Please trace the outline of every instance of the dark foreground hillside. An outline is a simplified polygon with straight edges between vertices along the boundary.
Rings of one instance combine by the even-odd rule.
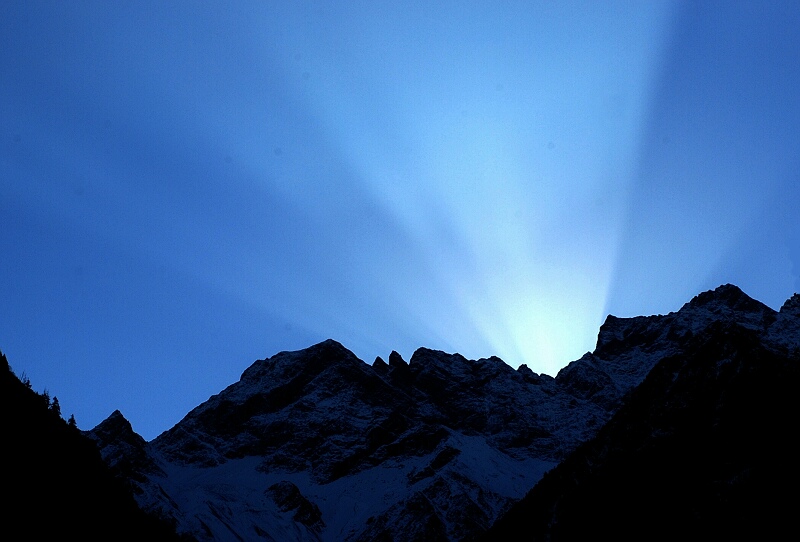
[[[3,504],[0,508],[0,539],[5,540],[135,540],[179,540],[170,528],[145,515],[139,509],[129,492],[111,476],[94,443],[62,419],[58,410],[46,395],[36,393],[12,372],[4,355],[0,354],[0,427],[2,483],[0,490]]]
[[[800,386],[800,361],[796,350],[767,344],[761,332],[734,324],[718,323],[690,341],[687,354],[668,358],[659,363],[596,437],[585,444],[541,480],[530,493],[493,526],[485,540],[582,540],[597,539],[630,540],[731,539],[778,540],[797,530],[798,489],[800,482],[796,443],[800,406],[797,399]]]

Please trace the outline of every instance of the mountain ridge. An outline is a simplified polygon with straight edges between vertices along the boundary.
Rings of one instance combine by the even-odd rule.
[[[416,350],[407,364],[394,350],[387,363],[380,357],[370,366],[333,339],[294,352],[280,352],[246,367],[240,379],[189,412],[178,424],[149,442],[118,440],[95,429],[89,432],[113,468],[136,487],[138,503],[148,511],[175,523],[180,531],[204,540],[235,540],[255,535],[294,540],[465,540],[481,534],[541,479],[542,475],[594,437],[662,361],[682,357],[717,326],[731,325],[756,335],[769,349],[787,351],[800,347],[800,296],[794,295],[776,312],[731,284],[699,294],[672,314],[621,318],[609,315],[599,330],[596,348],[561,369],[555,377],[536,374],[524,365],[515,370],[496,357],[474,360],[423,347]],[[235,491],[235,479],[247,489]],[[189,481],[204,479],[202,486]]]
[[[691,338],[684,353],[663,359],[595,437],[586,442],[550,472],[484,535],[483,540],[578,540],[594,537],[621,540],[670,540],[690,538],[779,539],[796,527],[793,520],[798,501],[795,490],[800,480],[800,471],[795,464],[793,430],[800,411],[794,396],[800,381],[800,356],[773,348],[757,331],[733,322],[713,322],[706,333]]]

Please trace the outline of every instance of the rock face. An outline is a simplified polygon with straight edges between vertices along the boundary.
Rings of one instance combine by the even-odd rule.
[[[471,361],[459,355],[419,348],[407,364],[397,352],[369,366],[332,339],[297,352],[283,352],[252,364],[235,383],[190,412],[179,424],[147,444],[122,425],[118,412],[92,432],[106,460],[135,487],[141,507],[173,522],[179,531],[203,540],[466,540],[480,534],[542,478],[542,474],[594,436],[654,367],[669,359],[678,359],[694,350],[697,338],[716,325],[732,325],[764,337],[776,349],[797,348],[799,301],[790,300],[780,314],[745,295],[736,287],[727,285],[696,297],[679,311],[668,315],[621,319],[610,316],[601,327],[596,350],[569,364],[555,378],[536,374],[523,365],[516,371],[496,357]]]
[[[113,471],[127,481],[136,494],[140,491],[139,484],[146,483],[148,475],[165,475],[164,471],[160,469],[149,453],[147,443],[141,436],[134,432],[130,423],[117,409],[111,415],[92,430],[88,435],[97,442],[114,444],[101,447],[101,454],[104,461],[111,466]]]
[[[680,350],[660,360],[601,431],[550,472],[535,488],[491,529],[485,540],[571,540],[598,539],[627,540],[728,539],[778,539],[796,528],[795,516],[800,470],[796,465],[794,432],[800,412],[796,396],[800,381],[800,356],[798,352],[798,316],[796,295],[776,314],[737,292],[727,289],[722,296],[703,294],[691,302],[704,326],[696,328]]]

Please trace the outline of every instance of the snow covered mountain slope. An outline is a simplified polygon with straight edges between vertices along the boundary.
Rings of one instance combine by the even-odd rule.
[[[678,311],[667,315],[621,319],[609,316],[600,330],[596,350],[569,364],[555,378],[536,374],[523,365],[516,371],[497,358],[473,360],[420,347],[407,364],[396,352],[369,365],[332,339],[297,352],[283,352],[256,362],[242,373],[241,379],[190,412],[181,422],[149,443],[143,442],[117,412],[91,432],[107,462],[133,485],[142,508],[173,521],[179,531],[203,540],[466,540],[480,534],[565,456],[597,433],[619,407],[623,399],[662,360],[682,353],[691,338],[716,322],[728,322],[767,334],[771,326],[782,326],[772,339],[777,344],[798,330],[796,321],[749,298],[734,286],[727,285],[698,296]]]

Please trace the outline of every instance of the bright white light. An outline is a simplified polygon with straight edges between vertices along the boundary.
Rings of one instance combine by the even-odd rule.
[[[500,25],[491,20],[475,29],[469,43],[486,43],[485,47],[461,47],[457,11],[448,19],[427,20],[414,10],[373,20],[369,28],[354,25],[346,43],[320,29],[320,48],[284,56],[301,60],[302,68],[287,63],[285,71],[304,70],[294,87],[320,122],[323,138],[340,153],[381,217],[398,225],[414,246],[413,280],[404,280],[356,253],[350,255],[360,266],[391,278],[370,282],[383,288],[371,293],[415,316],[425,333],[473,358],[496,354],[515,366],[526,362],[537,371],[553,373],[594,346],[613,266],[625,199],[626,176],[631,172],[657,60],[669,16],[667,4],[659,6],[627,6],[628,13],[574,19],[546,9],[527,11],[525,24]],[[329,182],[321,172],[298,171],[299,183]],[[516,15],[499,7],[490,17],[512,21]],[[424,44],[415,38],[420,34],[428,36]]]

